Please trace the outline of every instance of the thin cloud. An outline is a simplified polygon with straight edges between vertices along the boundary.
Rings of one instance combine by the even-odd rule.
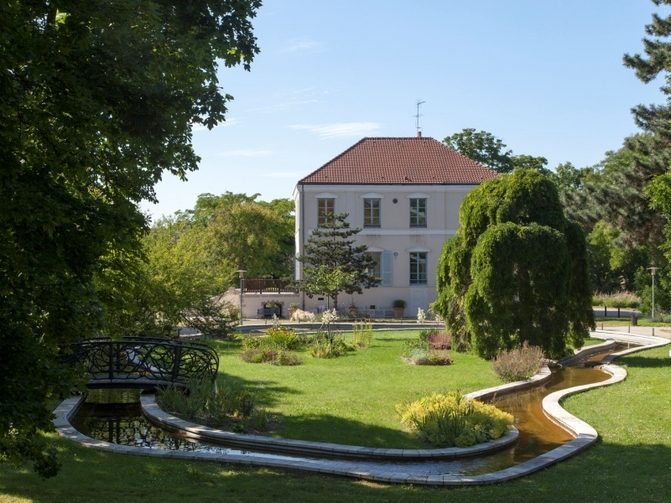
[[[296,38],[290,40],[285,47],[280,48],[279,52],[283,54],[291,54],[309,52],[315,52],[322,49],[323,45],[322,43],[312,39],[308,38]]]
[[[367,136],[381,128],[381,124],[374,122],[344,122],[340,123],[320,124],[308,125],[310,124],[297,124],[288,126],[292,129],[307,131],[323,139],[359,136]]]

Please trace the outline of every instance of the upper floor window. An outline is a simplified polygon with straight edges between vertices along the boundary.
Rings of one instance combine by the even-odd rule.
[[[409,255],[410,274],[409,281],[411,285],[423,285],[427,284],[427,252],[411,252]]]
[[[333,198],[318,198],[318,225],[324,225],[333,222],[334,213],[335,199]]]
[[[426,202],[428,201],[424,198],[412,198],[409,200],[410,206],[410,227],[426,227],[427,225]]]
[[[380,227],[381,223],[380,214],[380,198],[365,198],[364,201],[364,216],[363,223],[364,227]]]

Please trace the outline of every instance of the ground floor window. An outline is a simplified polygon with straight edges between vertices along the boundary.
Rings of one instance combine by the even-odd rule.
[[[411,252],[409,256],[410,274],[410,284],[412,285],[427,284],[427,252]]]

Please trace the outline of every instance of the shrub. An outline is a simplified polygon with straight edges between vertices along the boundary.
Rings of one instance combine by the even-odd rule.
[[[312,342],[311,351],[312,356],[318,358],[333,358],[345,355],[347,353],[355,350],[355,348],[347,344],[341,336],[337,335],[330,337],[320,333]]]
[[[451,349],[451,335],[446,332],[435,329],[430,329],[420,331],[419,340],[427,345],[429,349]]]
[[[448,365],[452,363],[452,361],[447,350],[439,349],[432,349],[428,351],[426,358],[426,362],[423,364],[430,365]]]
[[[278,349],[293,350],[300,348],[302,344],[302,340],[293,329],[280,326],[274,326],[267,331],[269,339],[274,347]]]
[[[527,380],[537,373],[541,366],[544,356],[541,348],[536,346],[530,346],[526,341],[522,347],[499,353],[492,363],[492,368],[502,381],[507,382],[511,382],[521,380]]]
[[[353,335],[354,345],[360,348],[364,348],[369,347],[373,340],[374,335],[371,323],[367,322],[355,322],[353,325]]]
[[[593,294],[592,301],[592,306],[602,306],[616,308],[639,308],[642,299],[632,292],[622,292],[609,294],[597,292]]]
[[[194,381],[189,384],[188,392],[175,386],[169,386],[159,390],[157,401],[162,408],[190,420],[206,424],[210,426],[230,428],[239,431],[246,431],[250,424],[254,425],[255,429],[260,429],[259,426],[268,423],[266,412],[258,409],[256,405],[255,397],[247,391],[225,386],[218,388],[205,381]]]
[[[302,364],[303,360],[297,354],[287,351],[281,350],[276,353],[275,358],[270,362],[274,365],[283,366],[293,366]]]
[[[491,405],[469,399],[457,392],[451,392],[447,394],[434,394],[420,399],[414,402],[396,407],[403,424],[425,441],[436,446],[445,447],[457,446],[464,447],[498,438],[504,435],[513,422],[513,416]]]
[[[277,357],[278,351],[273,348],[263,348],[260,347],[256,348],[250,348],[242,351],[240,357],[245,361],[249,363],[260,363],[271,362]]]
[[[450,335],[435,329],[421,331],[418,339],[405,341],[402,357],[406,362],[417,365],[447,365],[453,363],[447,350],[450,348]]]

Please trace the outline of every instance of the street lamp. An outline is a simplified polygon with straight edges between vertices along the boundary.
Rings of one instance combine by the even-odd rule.
[[[244,283],[244,276],[247,270],[241,269],[238,270],[240,285],[240,307],[239,320],[241,327],[243,324],[243,305]]]
[[[656,320],[655,319],[655,280],[656,272],[659,267],[652,266],[646,269],[651,272],[652,284],[652,301],[651,299],[652,306],[651,313],[652,321]]]

